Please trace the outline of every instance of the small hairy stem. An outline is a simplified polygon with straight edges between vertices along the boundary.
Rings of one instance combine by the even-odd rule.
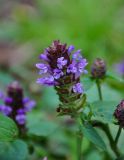
[[[102,94],[101,87],[99,79],[97,79],[96,82],[98,90],[99,98],[101,102],[103,99]]]
[[[119,138],[121,134],[122,128],[120,125],[115,139],[115,143],[117,146]]]
[[[82,132],[81,134],[79,130],[77,137],[77,160],[82,160],[81,156],[82,158],[82,153],[81,155],[82,151],[81,153],[82,147],[82,138],[83,140]]]

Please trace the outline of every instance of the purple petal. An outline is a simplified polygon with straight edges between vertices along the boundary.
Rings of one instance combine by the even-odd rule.
[[[83,93],[83,88],[81,83],[78,83],[74,85],[73,88],[72,88],[74,93],[81,93],[79,94]]]
[[[17,116],[16,114],[16,119],[17,123],[21,125],[25,124],[26,120],[26,115],[24,114],[18,114]]]
[[[4,98],[4,94],[1,90],[0,92],[0,99],[3,100]]]
[[[47,73],[48,71],[48,65],[42,63],[38,63],[37,65],[36,63],[36,66],[39,70],[40,68],[40,74]]]
[[[68,53],[70,53],[76,48],[72,45],[70,45],[68,48]]]
[[[54,86],[55,83],[54,78],[53,76],[48,76],[50,77],[44,77],[37,79],[37,83],[45,86]]]
[[[61,57],[57,59],[57,65],[59,69],[61,69],[67,64],[67,60],[65,59],[63,58],[65,57]]]
[[[25,112],[29,112],[30,111],[36,106],[36,102],[33,100],[31,100],[26,103],[25,104]]]
[[[81,57],[82,59],[81,50],[77,50],[72,56],[73,59],[79,60]]]
[[[13,100],[11,97],[6,97],[4,100],[5,103],[7,104],[11,104]]]
[[[53,75],[55,79],[59,79],[60,77],[64,75],[64,74],[61,70],[57,69],[54,69],[54,74]]]
[[[0,112],[4,114],[4,115],[8,115],[12,112],[12,108],[8,106],[4,105],[0,105]]]

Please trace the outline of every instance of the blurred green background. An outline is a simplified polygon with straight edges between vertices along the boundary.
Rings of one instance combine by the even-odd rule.
[[[52,125],[51,130],[57,126],[62,126],[55,133],[47,137],[41,139],[41,145],[39,148],[39,144],[35,144],[36,156],[35,154],[31,156],[32,160],[37,160],[37,157],[49,156],[49,160],[75,160],[75,140],[72,141],[75,129],[72,122],[68,119],[60,118],[56,117],[55,109],[58,103],[58,98],[52,88],[46,89],[38,86],[35,82],[37,77],[38,77],[35,65],[38,61],[38,55],[43,52],[43,49],[50,45],[52,41],[58,39],[69,45],[72,44],[78,49],[82,49],[82,53],[88,60],[90,66],[95,58],[98,57],[104,58],[107,63],[109,70],[114,70],[113,65],[124,59],[124,1],[120,0],[43,0],[0,0],[0,88],[3,89],[13,80],[19,80],[25,88],[25,94],[29,95],[37,101],[37,108],[29,117],[29,126],[33,118],[34,120],[36,116],[36,121],[42,118],[48,121],[48,128]],[[97,160],[102,160],[102,153],[97,150],[85,139],[84,138],[83,150],[86,160],[96,159]],[[111,99],[115,98],[119,100],[123,97],[123,92],[116,92],[112,90],[112,94]],[[94,90],[90,90],[88,94],[90,95],[89,101],[92,101],[98,97],[94,97]],[[111,88],[106,91],[106,100],[111,92]],[[118,85],[111,83],[111,86],[116,86],[118,89]],[[119,86],[122,91],[124,87]],[[35,129],[37,130],[39,124]],[[49,124],[50,121],[53,124]],[[35,141],[38,141],[36,137]]]

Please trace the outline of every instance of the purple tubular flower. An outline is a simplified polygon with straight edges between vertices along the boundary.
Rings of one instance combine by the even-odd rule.
[[[118,73],[123,76],[124,76],[124,61],[123,61],[120,63],[115,65],[115,68]]]
[[[13,101],[11,97],[5,97],[4,102],[6,103],[4,104],[10,105]]]
[[[67,60],[65,59],[63,58],[65,57],[61,57],[57,59],[57,65],[59,69],[61,69],[67,64]]]
[[[72,45],[70,45],[68,48],[68,52],[69,54],[76,48]]]
[[[64,75],[64,74],[61,70],[57,69],[54,69],[53,73],[54,71],[53,75],[55,79],[59,79],[60,77]]]
[[[30,100],[26,103],[25,104],[24,108],[25,106],[25,112],[29,112],[30,111],[36,106],[36,102],[34,100]]]
[[[0,105],[0,112],[3,113],[3,114],[8,116],[8,114],[9,116],[12,111],[12,108],[8,106],[4,105]]]
[[[74,61],[73,60],[72,64],[69,65],[67,69],[67,73],[76,73],[77,72],[77,68],[76,64],[78,64]]]
[[[73,91],[74,93],[78,93],[82,94],[83,92],[83,88],[81,84],[82,83],[78,83],[73,86]]]
[[[44,61],[48,61],[47,55],[48,53],[46,49],[44,52],[45,53],[42,53],[39,57],[40,59]]]
[[[37,65],[36,63],[36,67],[39,69],[40,69],[39,75],[40,74],[47,73],[48,71],[48,65],[42,63],[38,63]]]
[[[77,67],[78,65],[78,71],[81,73],[85,73],[86,72],[85,68],[87,65],[88,64],[86,59],[81,59],[80,62],[79,61]]]
[[[17,115],[16,116],[16,120],[18,124],[23,125],[25,124],[26,120],[26,115],[24,114],[19,114]]]
[[[52,76],[48,76],[50,77],[44,77],[37,79],[37,83],[45,86],[53,86],[55,82],[54,81],[54,77]]]
[[[82,50],[77,50],[72,56],[72,58],[76,60],[80,60],[82,58],[81,51]]]

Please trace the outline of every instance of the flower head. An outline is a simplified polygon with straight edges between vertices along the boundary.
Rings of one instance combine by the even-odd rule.
[[[34,108],[36,104],[35,101],[31,100],[30,99],[26,97],[25,99],[23,96],[23,90],[19,83],[16,81],[14,82],[12,82],[9,86],[8,84],[7,91],[7,95],[1,100],[3,100],[3,104],[0,105],[0,112],[7,116],[11,117],[16,123],[20,129],[20,130],[25,128],[26,118],[26,113],[30,111]]]
[[[124,101],[123,99],[117,107],[114,113],[115,118],[117,119],[120,126],[124,128]]]
[[[83,93],[84,91],[81,84],[80,83],[80,77],[81,75],[86,73],[87,72],[85,68],[87,65],[88,64],[86,59],[82,57],[81,52],[81,50],[78,50],[74,52],[74,46],[72,45],[71,44],[68,48],[66,44],[63,44],[59,41],[54,41],[52,44],[52,45],[45,49],[45,51],[40,58],[42,62],[35,65],[41,71],[40,74],[42,77],[37,79],[37,83],[42,85],[45,86],[54,86],[59,96],[59,98],[62,103],[66,103],[73,102],[76,100],[80,99],[80,97]]]
[[[106,65],[104,61],[105,60],[103,60],[99,58],[97,58],[92,65],[91,69],[91,73],[93,78],[100,78],[100,79],[105,77],[106,71]]]

